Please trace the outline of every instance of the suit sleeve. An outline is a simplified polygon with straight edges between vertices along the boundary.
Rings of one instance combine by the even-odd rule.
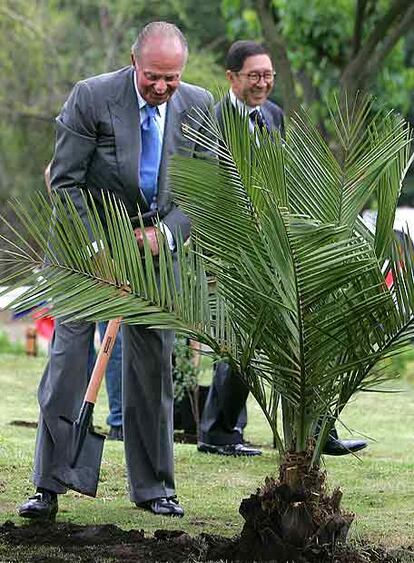
[[[208,132],[207,121],[215,120],[214,101],[212,94],[208,91],[206,91],[206,98],[204,106],[205,118],[203,123],[200,128],[201,132],[203,132],[206,136],[211,138],[211,146],[213,146],[217,141],[215,137]],[[194,156],[197,158],[203,158],[207,157],[216,159],[216,154],[209,149],[196,144]]]
[[[280,110],[280,125],[279,129],[280,133],[282,139],[285,139],[285,130],[284,115],[282,110]]]
[[[97,145],[97,128],[95,114],[96,110],[89,84],[80,81],[74,88],[56,120],[56,138],[55,151],[51,167],[51,189],[63,196],[63,189],[71,198],[91,236],[90,229],[87,220],[87,214],[82,195],[81,187],[85,186],[88,167]]]

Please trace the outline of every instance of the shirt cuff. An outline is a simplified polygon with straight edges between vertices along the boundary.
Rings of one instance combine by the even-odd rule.
[[[158,227],[162,234],[166,237],[170,250],[173,251],[175,250],[175,243],[174,238],[169,228],[164,222],[160,221],[158,225]]]

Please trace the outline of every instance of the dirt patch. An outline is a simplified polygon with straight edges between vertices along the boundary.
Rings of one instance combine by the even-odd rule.
[[[152,537],[146,537],[143,530],[135,530],[125,531],[111,524],[96,526],[83,526],[66,523],[31,523],[25,526],[17,526],[13,523],[8,521],[0,527],[0,540],[11,546],[42,546],[59,547],[62,552],[62,558],[51,557],[47,560],[54,563],[65,562],[64,553],[81,556],[82,563],[94,563],[98,560],[137,562],[166,562],[207,561],[212,559],[209,554],[214,555],[216,549],[221,553],[230,554],[234,540],[205,534],[192,538],[185,532],[181,530],[157,530]],[[39,559],[35,556],[25,561],[19,558],[19,563],[33,563]]]
[[[43,547],[43,555],[27,555],[25,559],[20,555],[17,559],[8,559],[22,563],[62,563],[69,561],[71,556],[79,557],[82,563],[94,563],[98,561],[137,563],[166,562],[180,563],[189,562],[213,562],[222,561],[233,562],[238,561],[237,557],[239,537],[229,538],[208,534],[201,534],[194,539],[183,530],[157,530],[152,537],[146,537],[144,530],[135,530],[125,531],[111,524],[96,526],[83,526],[67,523],[32,523],[22,526],[17,526],[8,520],[0,528],[0,540],[4,546],[10,546],[10,554],[17,552],[16,547],[26,546],[25,552],[30,554],[30,547]],[[414,560],[414,549],[397,550],[392,553],[379,547],[365,546],[343,546],[338,548],[335,554],[329,553],[309,554],[310,559],[302,559],[296,563],[307,563],[311,561],[335,563],[403,563]],[[57,556],[51,551],[58,546],[61,555]],[[51,550],[50,557],[45,552],[49,546]],[[254,559],[254,554],[251,554],[250,562]]]
[[[193,444],[197,444],[198,440],[196,434],[187,433],[177,429],[174,433],[174,443]],[[16,420],[9,421],[9,425],[13,426],[29,428],[36,429],[38,425],[36,421]],[[107,430],[99,426],[94,426],[94,431],[105,435],[109,434]],[[247,442],[244,443],[248,444]]]
[[[35,421],[17,420],[13,420],[8,423],[8,424],[12,426],[22,427],[26,428],[37,429],[38,425],[39,424]],[[92,431],[98,433],[105,435],[108,435],[108,430],[100,426],[94,425],[91,428]]]

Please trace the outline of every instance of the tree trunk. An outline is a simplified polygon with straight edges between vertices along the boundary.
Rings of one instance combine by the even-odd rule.
[[[310,444],[306,452],[287,452],[280,464],[278,481],[268,476],[262,488],[248,498],[243,500],[239,510],[245,521],[241,536],[237,557],[241,560],[272,560],[279,563],[291,561],[313,561],[321,562],[329,559],[334,554],[336,542],[345,542],[354,514],[341,512],[340,505],[342,493],[336,488],[330,496],[327,492],[325,483],[326,473],[321,471],[319,467],[311,466],[313,444]]]
[[[277,73],[276,80],[280,88],[283,100],[283,109],[287,118],[291,117],[300,107],[299,99],[296,95],[295,86],[295,82],[291,65],[288,57],[287,48],[284,40],[279,32],[273,15],[272,6],[272,2],[268,0],[256,0],[256,7],[265,41],[272,54],[273,62]]]
[[[411,0],[393,0],[387,12],[379,19],[366,40],[362,43],[361,39],[364,14],[364,7],[359,5],[356,13],[353,56],[343,70],[341,77],[340,105],[343,110],[347,101],[352,103],[358,92],[365,93],[379,72],[384,61],[398,41],[402,37],[411,29],[414,23],[414,6]]]

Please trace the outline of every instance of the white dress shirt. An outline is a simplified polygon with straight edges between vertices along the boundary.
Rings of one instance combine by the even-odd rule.
[[[156,122],[160,138],[160,142],[162,146],[164,133],[166,116],[167,106],[167,102],[165,102],[157,106],[156,118]],[[168,245],[171,251],[175,250],[175,243],[174,238],[170,230],[167,225],[160,221],[157,226],[159,229],[167,239]],[[146,116],[146,112],[141,110],[148,104],[145,100],[141,95],[138,90],[136,81],[136,77],[134,74],[134,83],[135,91],[137,96],[138,104],[140,112],[140,120],[141,126]]]
[[[250,114],[254,111],[260,111],[260,105],[254,106],[250,106],[246,104],[238,98],[237,98],[232,89],[230,89],[229,94],[230,100],[233,106],[238,109],[239,112],[243,115]],[[254,126],[251,120],[249,118],[249,130],[254,133]]]

